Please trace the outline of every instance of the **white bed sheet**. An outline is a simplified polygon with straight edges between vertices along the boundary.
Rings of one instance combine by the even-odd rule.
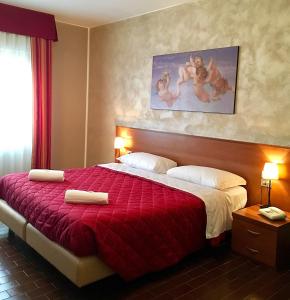
[[[244,207],[247,201],[247,193],[246,189],[240,186],[232,188],[222,191],[208,187],[195,184],[171,177],[166,174],[159,174],[144,170],[133,168],[121,163],[111,163],[107,164],[100,164],[100,166],[114,170],[119,171],[138,176],[158,182],[190,193],[200,198],[205,204],[207,217],[206,236],[207,239],[214,238],[218,236],[225,231],[230,230],[232,226],[232,212]]]

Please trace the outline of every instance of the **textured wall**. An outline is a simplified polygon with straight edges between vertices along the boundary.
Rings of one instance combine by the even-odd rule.
[[[290,14],[289,0],[265,0],[261,1],[249,0],[204,0],[153,13],[93,29],[91,37],[90,86],[88,149],[88,164],[111,160],[113,156],[114,123],[136,127],[191,134],[204,136],[289,146],[290,142]],[[160,111],[150,109],[150,90],[153,55],[223,47],[239,44],[240,50],[236,102],[236,115],[227,115],[193,112],[184,112]]]
[[[86,92],[87,52],[87,47],[88,29],[61,23],[57,23],[59,41],[53,44],[52,103],[52,168],[61,168],[82,167],[84,163],[85,122]]]

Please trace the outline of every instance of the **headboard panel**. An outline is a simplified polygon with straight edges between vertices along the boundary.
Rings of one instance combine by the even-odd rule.
[[[279,161],[280,179],[273,182],[271,196],[272,204],[286,210],[290,211],[290,183],[289,179],[290,175],[290,148],[285,148],[274,146],[244,142],[202,137],[173,133],[168,133],[149,130],[131,128],[116,126],[116,135],[126,137],[126,149],[133,151],[142,151],[164,156],[177,161],[179,165],[195,164],[223,169],[240,175],[247,180],[248,200],[248,205],[256,204],[260,202],[260,179],[264,163],[268,161]],[[267,198],[266,191],[264,193],[264,203]]]

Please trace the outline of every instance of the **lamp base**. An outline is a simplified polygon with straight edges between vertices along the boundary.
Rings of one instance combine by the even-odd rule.
[[[261,208],[267,208],[271,206],[267,204],[262,205],[261,203],[259,206]]]
[[[115,149],[115,162],[117,163],[120,162],[116,159],[119,157],[120,157],[120,149]]]
[[[267,204],[262,204],[262,197],[261,200],[260,208],[266,208],[271,207],[271,179],[269,179],[269,183],[267,187],[268,193],[268,197]]]

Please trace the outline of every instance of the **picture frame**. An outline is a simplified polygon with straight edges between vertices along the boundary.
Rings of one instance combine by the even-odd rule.
[[[154,56],[152,67],[151,100],[151,109],[159,109],[183,111],[195,111],[213,113],[234,114],[235,110],[236,87],[237,81],[238,60],[239,46],[229,47],[212,49]]]

